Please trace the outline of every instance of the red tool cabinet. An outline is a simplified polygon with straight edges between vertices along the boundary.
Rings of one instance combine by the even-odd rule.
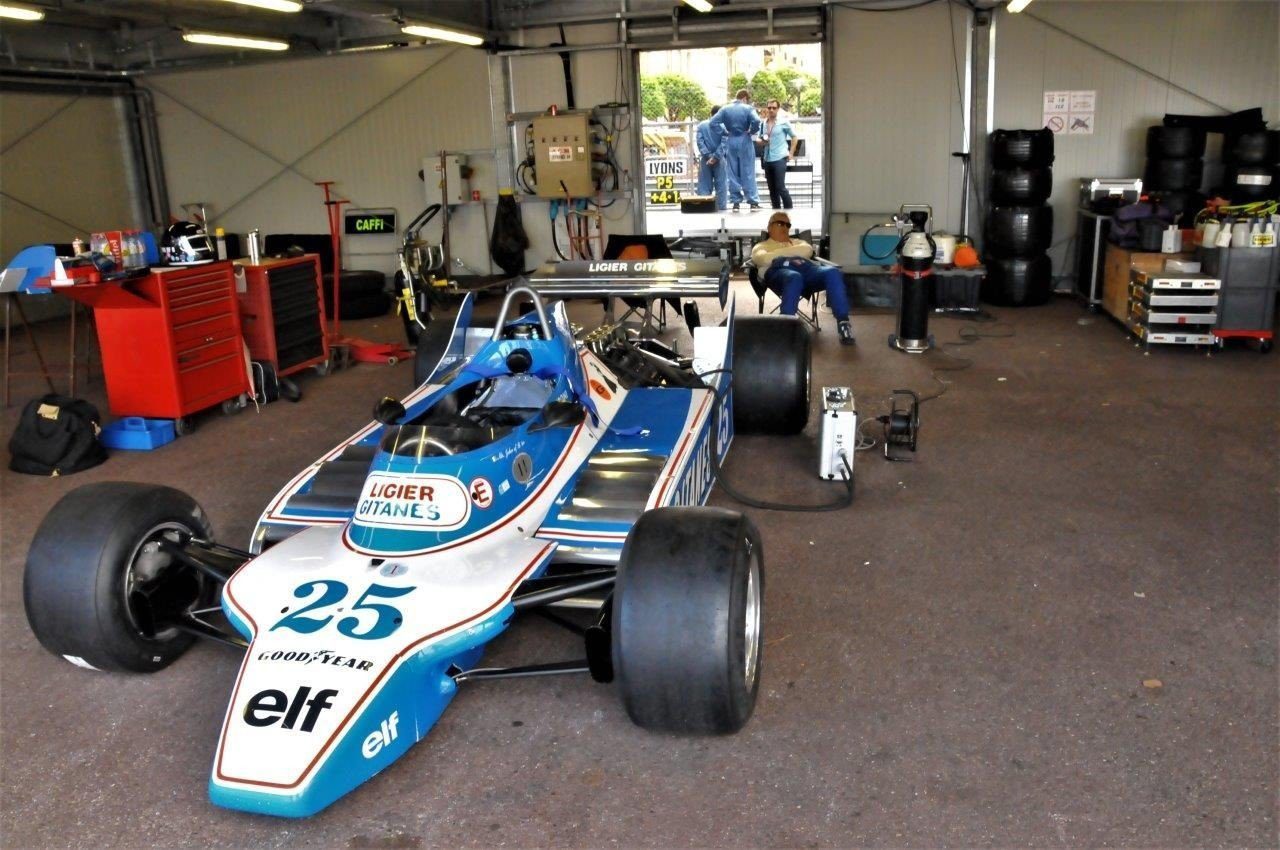
[[[232,267],[228,261],[189,267],[157,268],[146,276],[125,281],[81,284],[57,288],[58,293],[93,306],[111,414],[115,415],[178,419],[251,391],[246,366]]]
[[[239,310],[244,335],[253,359],[270,362],[278,375],[286,375],[326,362],[329,353],[322,313],[323,288],[318,255],[307,254],[300,257],[279,259],[266,258],[259,264],[238,264],[244,280],[237,279]]]

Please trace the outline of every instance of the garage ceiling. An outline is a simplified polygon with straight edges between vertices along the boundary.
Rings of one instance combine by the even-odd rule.
[[[203,31],[289,41],[290,49],[278,56],[296,57],[389,43],[420,44],[424,39],[401,34],[402,22],[451,25],[482,34],[490,28],[488,0],[422,0],[396,3],[368,0],[305,0],[299,13],[280,13],[222,0],[25,0],[21,5],[45,12],[45,20],[35,23],[6,22],[0,29],[0,70],[50,68],[90,71],[140,71],[237,62],[246,58],[260,59],[264,53],[190,44],[182,40],[183,31]]]
[[[378,0],[300,0],[302,11],[288,14],[240,4],[242,0],[19,0],[8,1],[44,12],[42,22],[22,23],[6,20],[0,31],[0,74],[10,71],[144,72],[299,57],[389,45],[413,46],[427,41],[401,32],[405,22],[450,26],[489,36],[491,44],[515,29],[573,23],[626,21],[641,28],[667,24],[674,33],[686,22],[694,25],[712,18],[732,32],[757,19],[771,31],[774,24],[785,24],[786,16],[832,4],[835,0],[715,0],[715,11],[706,17],[677,0]],[[181,36],[191,30],[288,41],[289,51],[272,53],[186,43]],[[887,9],[916,6],[922,0],[840,0],[840,6]],[[986,8],[1003,0],[951,0]]]

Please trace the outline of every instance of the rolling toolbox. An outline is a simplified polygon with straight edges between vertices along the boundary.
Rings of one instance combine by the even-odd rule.
[[[93,307],[110,410],[113,415],[176,420],[250,392],[231,264],[225,261],[186,267],[153,268],[147,275],[118,282],[79,283],[58,289],[60,293]]]
[[[323,290],[319,259],[314,253],[299,257],[278,259],[265,258],[258,264],[238,263],[236,284],[240,318],[252,359],[271,363],[277,375],[285,376],[313,366],[323,367],[329,356],[322,309]]]

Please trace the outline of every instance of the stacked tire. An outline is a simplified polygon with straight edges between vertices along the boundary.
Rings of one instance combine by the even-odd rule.
[[[1046,203],[1052,191],[1053,133],[1047,129],[1035,130],[997,130],[991,136],[991,160],[993,168],[990,183],[991,206],[986,218],[984,250],[986,273],[982,286],[982,299],[989,303],[1007,306],[1031,306],[1046,303],[1052,294],[1052,266],[1047,253],[1053,237],[1053,210]]]
[[[1280,130],[1259,130],[1259,131],[1230,134],[1224,138],[1223,155],[1224,168],[1223,183],[1218,193],[1230,199],[1233,204],[1243,204],[1259,201],[1280,199]]]
[[[1199,192],[1203,180],[1206,133],[1195,127],[1156,125],[1148,128],[1146,142],[1147,159],[1143,179],[1143,189],[1186,226],[1190,226],[1197,212],[1204,207],[1205,196]]]

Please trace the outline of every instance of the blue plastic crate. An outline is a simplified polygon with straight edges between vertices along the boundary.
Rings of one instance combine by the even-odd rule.
[[[126,417],[109,424],[102,429],[101,440],[104,446],[110,449],[141,450],[152,450],[173,441],[176,435],[173,421],[168,419],[149,419],[141,417]]]

